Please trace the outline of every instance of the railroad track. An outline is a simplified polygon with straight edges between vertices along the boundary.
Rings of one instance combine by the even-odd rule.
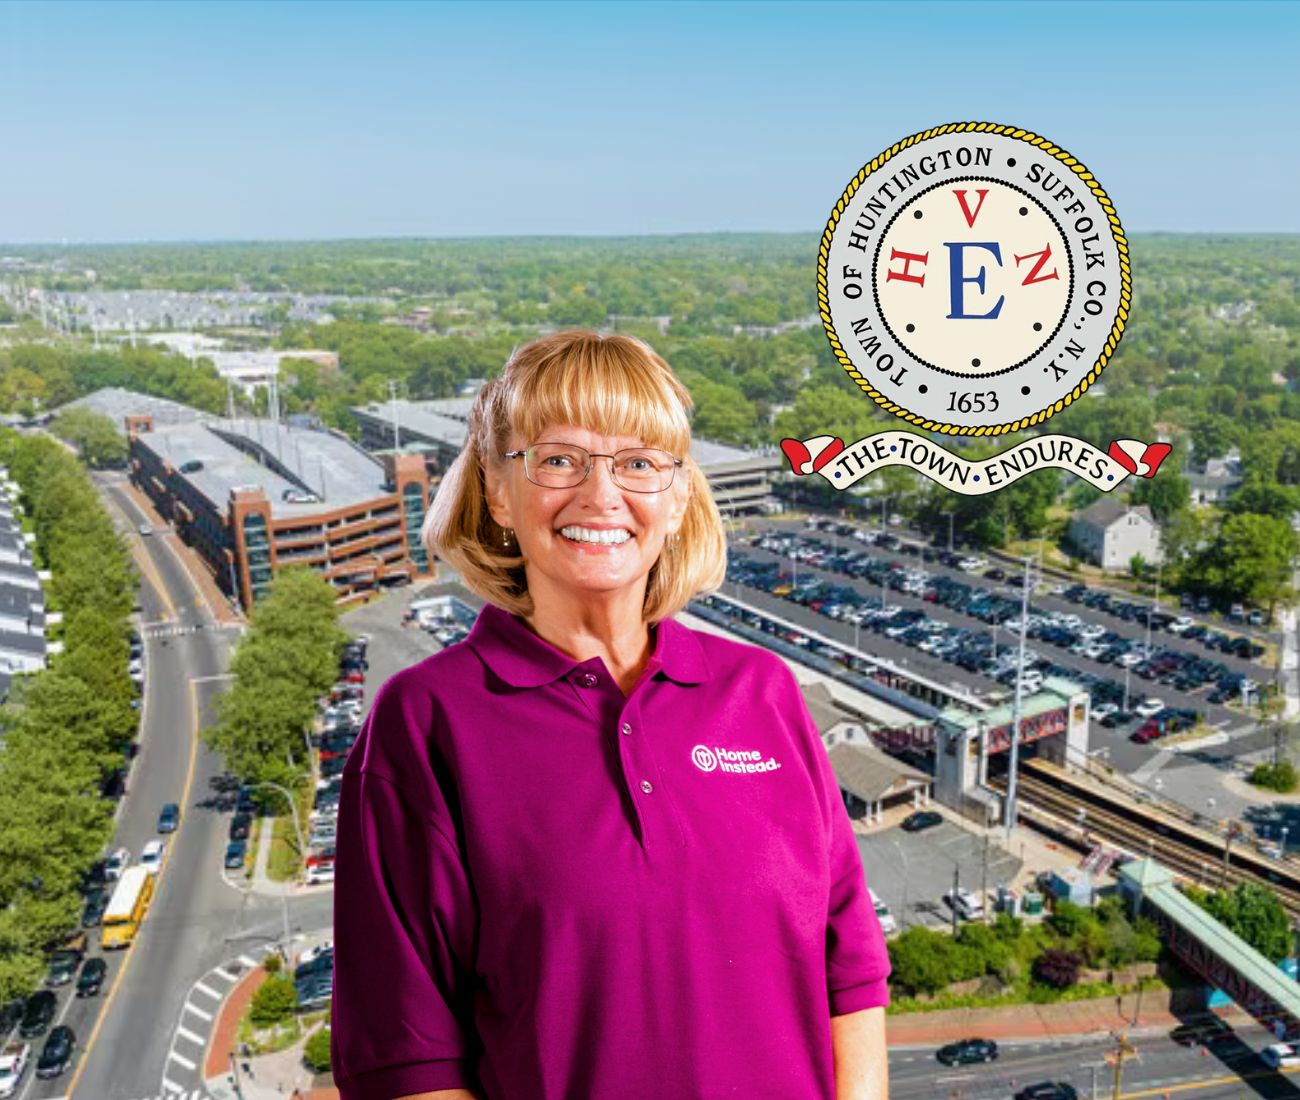
[[[1137,804],[1122,811],[1098,804],[1096,798],[1081,798],[1077,789],[1072,794],[1029,772],[1022,772],[1017,786],[1018,815],[1030,823],[1037,823],[1087,852],[1100,840],[1138,856],[1150,856],[1189,882],[1208,888],[1232,888],[1241,883],[1254,882],[1273,890],[1289,913],[1300,916],[1300,889],[1290,868],[1281,863],[1275,868],[1247,851],[1250,862],[1260,866],[1243,866],[1233,858],[1239,854],[1217,837],[1221,851],[1205,851],[1205,834],[1157,816]],[[1005,782],[997,781],[999,788],[1005,792]]]

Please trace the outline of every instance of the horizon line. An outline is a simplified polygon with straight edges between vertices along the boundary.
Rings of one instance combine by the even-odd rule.
[[[813,231],[787,230],[710,230],[648,233],[577,233],[483,234],[468,236],[434,236],[430,235],[309,237],[142,238],[12,242],[0,241],[0,249],[56,249],[161,246],[201,246],[291,244],[405,243],[436,241],[450,243],[485,241],[643,240],[689,237],[750,236],[790,237],[810,235]],[[1180,230],[1125,230],[1126,237],[1147,236],[1280,237],[1300,237],[1300,230],[1220,230],[1214,229]],[[825,229],[814,231],[819,238]]]

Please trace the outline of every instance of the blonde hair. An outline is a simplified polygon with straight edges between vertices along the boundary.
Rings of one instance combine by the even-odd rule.
[[[421,536],[428,552],[452,565],[469,589],[500,608],[526,617],[533,613],[523,563],[516,546],[503,549],[504,529],[491,518],[483,469],[489,461],[502,468],[512,429],[531,442],[548,426],[571,425],[606,434],[637,436],[645,445],[664,449],[684,459],[677,476],[690,478],[691,492],[675,545],[667,543],[648,576],[643,616],[651,624],[678,613],[695,596],[718,589],[725,577],[726,543],[722,519],[704,473],[689,455],[691,396],[667,363],[644,342],[633,337],[572,330],[545,336],[514,350],[501,375],[483,386],[471,407],[466,444],[444,476],[425,521]]]

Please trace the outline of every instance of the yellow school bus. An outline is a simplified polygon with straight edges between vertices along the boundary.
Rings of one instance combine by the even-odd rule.
[[[130,946],[152,900],[155,884],[155,878],[146,867],[136,865],[125,870],[118,881],[108,906],[102,918],[102,948],[107,949]]]

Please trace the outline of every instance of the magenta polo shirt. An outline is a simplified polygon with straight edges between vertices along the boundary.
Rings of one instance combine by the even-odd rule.
[[[627,697],[598,658],[578,663],[535,635],[521,619],[488,604],[466,639],[393,676],[380,690],[343,773],[334,898],[333,1073],[344,1100],[382,1100],[445,1088],[470,1087],[489,1100],[816,1100],[835,1096],[829,1017],[887,1004],[888,958],[853,833],[822,743],[789,668],[770,651],[664,621],[653,629],[653,654]]]

